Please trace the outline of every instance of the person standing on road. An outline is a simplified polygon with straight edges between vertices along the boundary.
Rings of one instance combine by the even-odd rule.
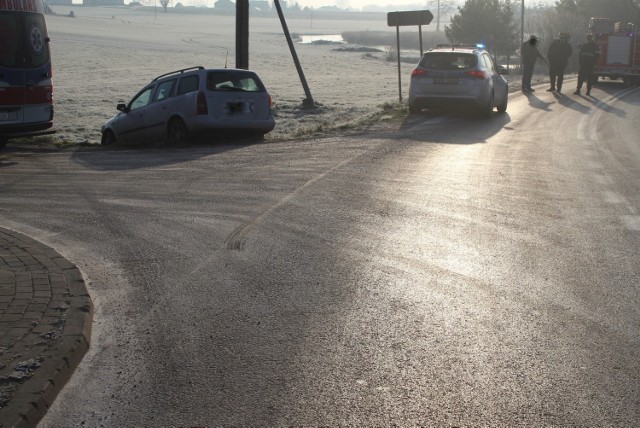
[[[522,92],[526,93],[535,92],[531,87],[531,81],[536,61],[539,58],[546,62],[545,58],[540,53],[537,48],[538,40],[535,35],[531,35],[530,38],[521,45],[521,50],[522,80]]]
[[[579,95],[583,84],[586,82],[586,89],[587,87],[586,95],[589,96],[594,79],[593,70],[598,57],[598,48],[596,44],[593,40],[593,36],[589,33],[586,37],[586,43],[580,46],[579,57],[579,67],[577,88],[574,94]]]
[[[549,48],[547,57],[549,62],[549,68],[550,88],[546,91],[561,93],[565,70],[567,65],[568,59],[572,54],[573,50],[568,40],[568,33],[559,33],[557,38],[552,42]]]

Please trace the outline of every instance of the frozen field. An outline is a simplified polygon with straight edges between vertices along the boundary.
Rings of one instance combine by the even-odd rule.
[[[99,144],[100,126],[116,112],[115,108],[117,101],[127,101],[144,85],[156,76],[170,71],[197,65],[212,67],[235,67],[235,16],[179,14],[137,10],[128,8],[98,8],[67,6],[54,6],[55,15],[47,15],[47,21],[53,58],[55,93],[55,141],[74,144],[83,143]],[[386,62],[384,53],[338,52],[335,45],[315,45],[296,43],[296,50],[313,98],[321,107],[312,112],[301,107],[305,95],[278,18],[250,18],[249,66],[261,76],[273,98],[277,124],[267,139],[294,137],[312,130],[351,124],[381,110],[382,104],[398,102],[397,62]],[[391,31],[384,21],[310,20],[287,20],[290,33],[307,34],[339,34],[344,31],[375,30]],[[402,64],[403,98],[407,96],[408,82],[412,64]],[[67,16],[72,9],[75,17]]]

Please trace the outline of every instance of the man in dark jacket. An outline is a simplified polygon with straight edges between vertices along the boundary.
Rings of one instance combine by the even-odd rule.
[[[526,93],[535,91],[531,87],[531,81],[533,74],[535,63],[538,58],[540,58],[544,61],[546,61],[537,48],[538,40],[535,35],[531,35],[529,40],[525,41],[521,46],[521,60],[523,73],[521,90]]]
[[[589,97],[594,78],[593,73],[594,66],[598,58],[598,48],[596,44],[593,40],[593,36],[588,33],[585,43],[580,47],[579,56],[579,68],[577,88],[574,94],[579,95],[584,82],[586,82],[586,89],[587,87],[586,95]]]
[[[552,42],[549,48],[547,57],[549,62],[549,67],[550,87],[547,91],[560,93],[561,91],[568,59],[572,54],[572,48],[568,41],[568,35],[565,33],[559,33],[557,38]]]

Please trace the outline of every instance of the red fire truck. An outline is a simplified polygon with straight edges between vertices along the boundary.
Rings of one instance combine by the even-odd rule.
[[[640,37],[634,24],[615,23],[607,18],[590,18],[589,30],[598,46],[599,54],[598,60],[594,68],[594,74],[596,78],[622,79],[625,84],[636,86],[640,84]]]

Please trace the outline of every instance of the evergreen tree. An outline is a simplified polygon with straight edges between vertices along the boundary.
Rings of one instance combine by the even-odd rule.
[[[452,17],[450,25],[444,30],[449,42],[474,45],[480,43],[486,44],[487,48],[497,54],[510,55],[519,47],[518,36],[518,31],[513,19],[513,9],[510,0],[466,0],[465,4],[458,8],[458,13]]]

